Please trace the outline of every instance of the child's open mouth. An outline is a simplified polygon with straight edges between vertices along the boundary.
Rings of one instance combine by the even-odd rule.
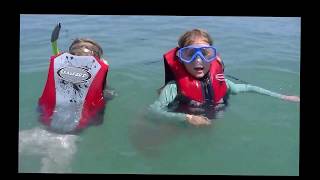
[[[201,71],[205,68],[201,67],[195,67],[194,70],[197,71]]]

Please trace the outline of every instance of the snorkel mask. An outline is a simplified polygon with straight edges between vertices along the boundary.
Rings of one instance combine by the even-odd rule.
[[[215,47],[208,45],[191,45],[179,49],[178,52],[178,56],[181,61],[186,63],[190,63],[196,59],[198,55],[203,61],[204,61],[209,63],[216,59],[217,53],[217,51]]]

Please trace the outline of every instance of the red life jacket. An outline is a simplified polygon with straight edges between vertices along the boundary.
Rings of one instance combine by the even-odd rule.
[[[57,113],[66,113],[65,110],[70,107],[80,107],[80,111],[69,112],[74,114],[73,118],[78,117],[74,120],[73,129],[69,131],[81,129],[87,127],[90,122],[90,119],[103,109],[106,103],[103,94],[103,89],[109,66],[97,57],[89,56],[75,56],[68,53],[64,53],[51,57],[46,84],[44,88],[43,93],[38,102],[42,111],[41,120],[46,125],[51,126],[56,117],[59,117]]]
[[[178,88],[178,93],[186,97],[191,100],[198,102],[202,104],[205,103],[205,95],[200,80],[195,78],[187,72],[183,64],[181,63],[176,55],[178,48],[173,48],[164,54],[164,59],[166,64],[168,64],[164,66],[170,70],[166,69],[166,73],[170,72],[174,76],[172,80],[176,81]],[[212,61],[209,72],[210,79],[212,92],[213,95],[211,100],[212,104],[216,105],[222,101],[225,96],[227,92],[227,88],[226,84],[224,80],[223,71],[223,66],[220,61],[216,59],[216,60]],[[166,83],[168,80],[166,76]],[[219,58],[221,57],[216,57]]]

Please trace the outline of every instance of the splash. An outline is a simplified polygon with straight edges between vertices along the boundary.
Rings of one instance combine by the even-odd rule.
[[[80,118],[82,110],[82,104],[80,103],[75,103],[72,105],[56,105],[55,112],[52,117],[52,122],[51,120],[50,128],[55,131],[61,133],[67,133],[72,131],[75,130],[79,123]]]
[[[76,142],[79,141],[79,136],[73,135],[58,134],[50,132],[44,129],[38,127],[28,130],[24,130],[19,132],[19,155],[35,155],[41,157],[41,167],[39,172],[44,173],[62,173],[71,172],[70,164],[72,160],[73,156],[77,151]]]

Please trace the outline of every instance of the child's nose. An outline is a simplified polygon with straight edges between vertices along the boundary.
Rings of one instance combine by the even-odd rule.
[[[195,61],[197,62],[201,62],[202,60],[200,56],[196,56]]]

